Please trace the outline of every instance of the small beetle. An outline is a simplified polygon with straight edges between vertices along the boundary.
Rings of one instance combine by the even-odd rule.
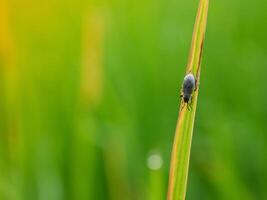
[[[183,98],[183,103],[186,103],[187,105],[187,109],[189,110],[191,109],[192,97],[193,91],[197,90],[196,89],[196,80],[193,74],[191,73],[190,73],[186,75],[184,79],[182,88],[182,92],[180,96],[181,97]],[[183,104],[182,109],[184,106]]]

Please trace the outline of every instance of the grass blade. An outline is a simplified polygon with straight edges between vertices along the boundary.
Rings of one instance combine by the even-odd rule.
[[[191,144],[194,124],[197,101],[199,87],[197,85],[197,88],[193,95],[192,111],[190,111],[187,109],[180,109],[172,151],[171,165],[170,169],[169,182],[168,194],[167,199],[172,200],[185,199],[188,173]],[[209,0],[200,0],[193,33],[191,48],[188,63],[186,70],[186,74],[190,72],[193,73],[197,80],[198,84],[200,79],[200,72],[202,53],[204,39],[207,19],[208,9]]]

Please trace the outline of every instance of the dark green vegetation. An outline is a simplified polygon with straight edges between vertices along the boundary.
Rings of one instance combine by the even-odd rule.
[[[157,200],[165,199],[167,190],[170,154],[176,125],[180,88],[185,71],[198,1],[190,0],[94,1],[97,2],[52,0],[42,1],[24,0],[5,0],[0,2],[0,200],[36,200],[87,199],[104,200],[108,199]],[[254,1],[210,1],[208,22],[201,76],[201,91],[199,95],[191,154],[187,199],[264,199],[267,195],[267,156],[267,139],[266,130],[267,108],[264,104],[267,100],[266,86],[267,66],[267,30],[265,26],[267,1]],[[160,170],[150,170],[147,166],[147,159],[154,151],[162,155],[163,165]]]

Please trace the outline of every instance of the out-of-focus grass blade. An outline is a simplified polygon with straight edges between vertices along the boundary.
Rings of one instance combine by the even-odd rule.
[[[193,95],[192,111],[185,108],[180,109],[174,141],[173,145],[171,163],[169,179],[169,184],[167,200],[172,200],[185,199],[188,173],[190,153],[194,122],[197,102],[198,92],[199,88],[197,85],[197,88]],[[209,0],[200,0],[200,1],[196,18],[190,53],[187,67],[186,74],[190,72],[196,77],[198,84],[200,79],[200,69],[202,53],[204,39],[207,19],[208,9]]]

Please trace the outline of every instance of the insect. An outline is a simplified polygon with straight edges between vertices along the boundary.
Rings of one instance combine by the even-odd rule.
[[[183,103],[184,103],[182,107],[183,110],[184,105],[187,104],[187,109],[190,110],[191,110],[192,96],[194,90],[195,92],[196,88],[196,80],[193,74],[191,73],[190,73],[186,75],[183,82],[181,95],[179,96],[183,98]]]

